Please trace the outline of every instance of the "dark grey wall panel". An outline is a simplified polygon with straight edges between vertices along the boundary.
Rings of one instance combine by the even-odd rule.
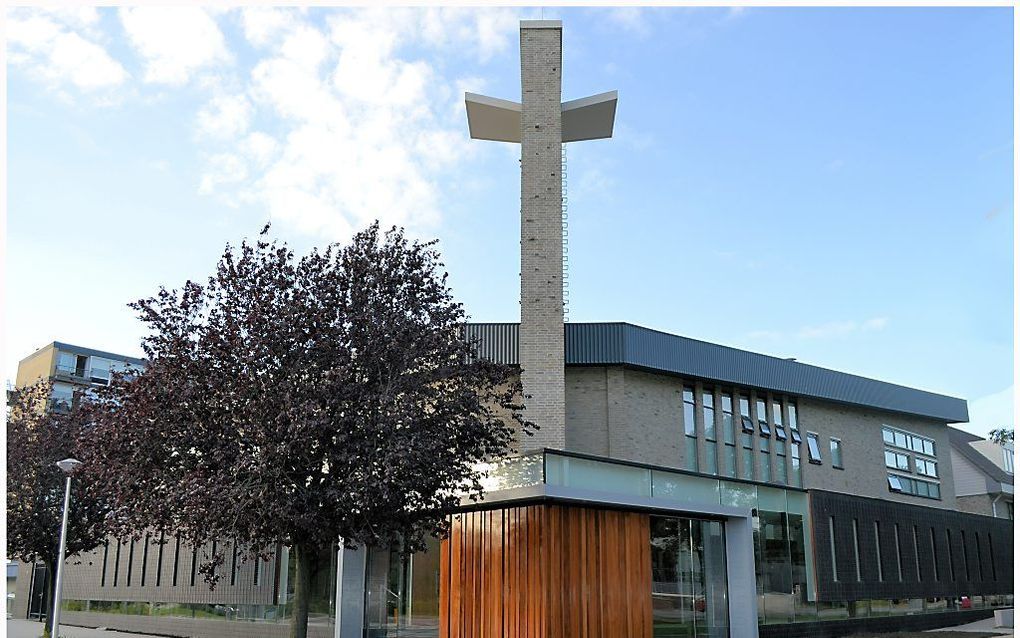
[[[964,422],[968,420],[967,404],[964,400],[854,375],[657,331],[625,323],[565,323],[566,365],[620,365],[764,389],[782,393],[927,417],[948,422]],[[468,324],[467,334],[480,340],[479,354],[506,363],[517,364],[517,324]]]
[[[946,597],[1009,594],[1013,592],[1013,521],[977,515],[828,492],[810,491],[818,594],[821,601]],[[854,555],[853,522],[857,519],[861,579],[857,581]],[[875,521],[879,522],[882,547],[882,577],[880,581],[874,530]],[[832,550],[830,543],[830,517],[833,523],[838,581],[833,577]],[[897,566],[895,544],[898,525],[902,564],[902,581]],[[914,550],[914,527],[917,531],[917,561]],[[935,538],[934,554],[931,540]]]

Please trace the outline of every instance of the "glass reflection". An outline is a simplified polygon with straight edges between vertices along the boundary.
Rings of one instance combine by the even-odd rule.
[[[369,551],[366,579],[366,598],[365,602],[366,634],[369,638],[437,637],[439,632],[439,597],[440,549],[438,540],[428,538],[426,551],[413,554],[409,560],[396,548],[388,550],[373,549]]]
[[[651,517],[652,592],[653,602],[653,635],[657,637],[701,637],[712,638],[728,636],[728,612],[724,530],[721,522],[678,518]]]

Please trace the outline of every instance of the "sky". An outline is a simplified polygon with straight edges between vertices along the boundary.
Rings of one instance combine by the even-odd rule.
[[[127,303],[211,274],[224,246],[255,235],[266,222],[299,252],[347,238],[374,220],[406,227],[415,238],[438,238],[454,293],[475,321],[519,320],[519,146],[468,140],[463,92],[520,100],[518,19],[563,19],[563,100],[618,89],[619,102],[613,139],[567,144],[570,321],[622,321],[968,399],[973,433],[1013,424],[1013,127],[1012,8],[806,8],[220,9],[148,8],[12,9],[7,15],[7,252],[3,364],[7,380],[14,380],[18,360],[54,340],[137,356],[144,329]]]

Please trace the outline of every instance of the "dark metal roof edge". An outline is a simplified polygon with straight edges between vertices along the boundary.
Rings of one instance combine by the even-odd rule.
[[[53,341],[50,345],[59,350],[63,350],[73,352],[84,355],[95,356],[129,362],[138,365],[145,365],[147,361],[141,358],[133,357],[96,349],[78,346],[63,342]]]

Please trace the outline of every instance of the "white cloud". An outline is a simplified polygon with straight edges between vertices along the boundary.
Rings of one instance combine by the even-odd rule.
[[[208,141],[225,147],[210,153],[200,190],[223,198],[267,207],[272,218],[286,221],[300,231],[341,240],[373,219],[407,227],[411,233],[424,233],[438,223],[442,201],[440,182],[450,176],[445,172],[478,149],[465,136],[462,87],[482,88],[482,80],[445,78],[427,51],[457,47],[458,53],[480,59],[506,49],[516,30],[513,10],[426,9],[344,10],[332,15],[322,25],[309,21],[299,10],[243,9],[240,21],[245,36],[260,54],[239,93],[255,110],[249,119],[220,115],[244,109],[226,107],[223,96],[209,100],[199,126],[228,134]],[[230,128],[227,122],[258,122],[259,126]],[[467,47],[456,35],[471,33]]]
[[[253,115],[253,108],[249,100],[243,95],[219,95],[210,100],[200,111],[197,118],[198,127],[201,133],[218,138],[228,138],[240,135],[247,131]]]
[[[186,84],[195,71],[231,60],[222,34],[215,20],[208,12],[196,7],[154,7],[120,8],[120,20],[131,43],[145,61],[145,82],[178,85]]]
[[[53,87],[59,88],[68,83],[81,90],[90,92],[120,86],[128,77],[126,70],[88,32],[98,19],[98,14],[93,10],[58,9],[50,11],[36,10],[15,11],[9,14],[7,27],[9,60],[12,65],[24,68],[37,77],[42,78]],[[73,29],[84,29],[84,36]]]
[[[957,426],[978,436],[987,437],[988,432],[993,429],[1002,427],[1011,428],[1015,427],[1014,418],[1015,412],[1014,389],[1012,385],[1000,391],[968,401],[969,423],[961,424]]]

